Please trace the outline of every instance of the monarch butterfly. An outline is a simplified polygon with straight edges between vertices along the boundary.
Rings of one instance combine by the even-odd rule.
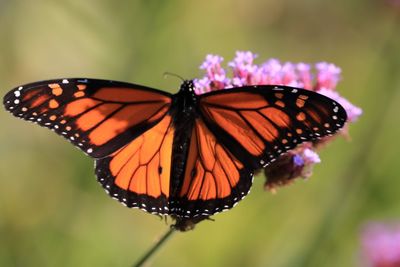
[[[75,78],[37,82],[15,88],[4,96],[4,107],[15,116],[49,128],[65,138],[95,160],[95,170],[98,180],[109,195],[129,207],[135,207],[154,214],[191,218],[198,216],[208,216],[231,208],[248,193],[252,183],[254,171],[271,163],[280,155],[301,143],[334,133],[344,125],[347,115],[343,107],[332,99],[308,90],[284,86],[267,85],[238,87],[199,95],[195,95],[193,80],[184,80],[177,94],[172,94],[135,84],[95,79]]]

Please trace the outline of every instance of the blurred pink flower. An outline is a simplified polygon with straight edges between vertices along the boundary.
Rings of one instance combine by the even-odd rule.
[[[392,9],[390,10],[399,11],[400,9],[400,0],[385,0],[387,1],[383,1],[388,5],[388,7]]]
[[[199,80],[196,80],[196,88],[198,88],[197,93],[199,94],[211,91],[211,90],[224,89],[230,84],[230,80],[226,76],[225,70],[221,67],[221,63],[223,60],[223,58],[217,55],[207,55],[205,60],[199,68],[206,71],[206,76]]]
[[[341,69],[332,63],[324,62],[317,63],[313,66],[306,63],[281,62],[277,59],[270,59],[261,64],[255,64],[255,59],[259,56],[249,51],[237,51],[234,59],[227,64],[231,71],[231,79],[227,75],[228,72],[221,66],[223,58],[217,55],[207,55],[205,60],[199,68],[206,71],[206,75],[203,78],[195,80],[196,93],[200,94],[215,90],[228,89],[234,87],[239,87],[249,85],[283,85],[290,86],[312,90],[327,96],[339,102],[345,109],[348,115],[348,121],[346,126],[343,131],[344,133],[348,128],[348,124],[354,122],[362,114],[362,110],[343,97],[336,91],[336,87],[341,78]],[[287,184],[297,177],[308,178],[312,173],[313,164],[320,163],[320,159],[316,151],[318,145],[328,143],[334,138],[327,137],[315,142],[307,142],[302,144],[285,154],[280,156],[277,160],[270,164],[265,169],[265,173],[268,178],[265,186],[269,189],[274,189],[278,186]]]
[[[248,51],[247,52],[239,51],[237,53],[236,51],[236,56],[233,61],[229,62],[228,66],[232,68],[233,72],[233,77],[244,81],[244,84],[247,84],[251,82],[252,78],[256,72],[257,68],[257,66],[253,64],[254,59],[258,56]]]
[[[400,267],[400,224],[396,225],[390,225],[379,223],[372,223],[365,227],[362,233],[362,250],[361,254],[363,263],[362,267]]]
[[[315,67],[317,71],[316,83],[315,88],[316,91],[323,89],[328,89],[335,90],[336,86],[340,79],[341,69],[335,65],[331,63],[324,62],[320,62],[315,64]]]
[[[311,72],[311,67],[309,64],[303,63],[297,63],[296,66],[297,71],[299,76],[298,75],[299,83],[299,87],[310,90],[312,90],[313,86],[313,78]]]
[[[199,94],[215,90],[226,89],[248,85],[265,85],[269,84],[278,85],[284,85],[308,89],[325,95],[339,102],[345,109],[348,115],[350,122],[354,122],[362,114],[362,110],[344,98],[336,91],[336,87],[341,78],[341,69],[332,63],[320,62],[315,64],[315,71],[310,64],[285,62],[283,63],[276,59],[270,59],[259,65],[254,64],[257,55],[247,51],[238,51],[235,58],[227,64],[232,70],[232,79],[228,78],[225,70],[221,65],[223,58],[217,55],[207,55],[205,60],[199,68],[206,71],[205,77],[195,80],[196,93]]]

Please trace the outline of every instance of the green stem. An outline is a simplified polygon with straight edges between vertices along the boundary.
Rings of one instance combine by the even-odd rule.
[[[162,246],[175,231],[175,229],[171,227],[157,242],[153,245],[151,249],[146,252],[133,266],[134,267],[138,267],[143,266],[152,255]]]

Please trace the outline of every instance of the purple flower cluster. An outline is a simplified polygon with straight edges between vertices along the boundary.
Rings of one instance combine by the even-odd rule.
[[[217,55],[208,55],[200,68],[207,73],[203,78],[195,80],[196,94],[202,94],[211,91],[251,85],[283,85],[290,86],[312,90],[329,97],[340,103],[346,109],[349,124],[355,121],[363,113],[359,107],[355,106],[337,92],[336,87],[340,79],[341,69],[332,63],[322,62],[317,63],[313,66],[306,63],[281,62],[276,59],[270,59],[261,64],[255,64],[256,55],[248,51],[237,51],[234,59],[228,63],[229,71],[225,70],[222,66],[223,58]],[[281,156],[273,163],[266,167],[265,172],[268,179],[265,187],[272,190],[277,186],[284,185],[298,177],[308,178],[311,174],[313,165],[320,162],[319,156],[316,152],[317,144],[325,143],[333,138],[324,138],[316,143],[306,142],[296,148],[288,153]],[[344,129],[342,133],[347,132]]]
[[[362,234],[362,254],[361,252],[363,266],[374,267],[400,267],[400,224],[396,225],[387,225],[379,223],[373,223],[366,226]]]

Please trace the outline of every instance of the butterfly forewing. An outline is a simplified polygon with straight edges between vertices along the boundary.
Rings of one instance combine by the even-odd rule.
[[[346,120],[346,112],[337,102],[324,96],[308,90],[282,86],[251,86],[209,93],[201,96],[200,107],[206,124],[223,144],[236,156],[255,169],[262,167],[273,161],[283,153],[303,142],[332,134],[342,127]]]
[[[24,85],[14,89],[4,97],[4,104],[7,110],[16,116],[34,122],[51,129],[63,136],[92,157],[100,158],[108,155],[126,144],[160,121],[170,108],[171,99],[168,93],[137,85],[126,83],[92,79],[82,79],[51,80]]]

